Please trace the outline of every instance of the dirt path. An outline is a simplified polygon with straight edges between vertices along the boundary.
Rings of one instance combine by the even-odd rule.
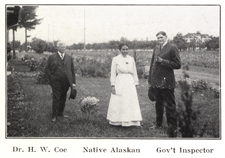
[[[219,83],[220,81],[220,77],[219,75],[215,75],[206,73],[191,71],[187,71],[187,73],[191,76],[189,77],[193,80],[205,80],[209,82],[215,83]],[[175,70],[175,75],[178,76],[183,76],[182,70]]]
[[[214,88],[219,89],[220,85],[219,86],[220,82],[220,75],[216,75],[202,72],[198,72],[189,70],[189,71],[186,72],[189,74],[190,78],[191,81],[198,80],[204,80],[208,82],[209,82],[210,85]],[[174,71],[176,79],[177,80],[178,80],[183,77],[183,70],[179,69],[181,70],[176,70]],[[149,66],[146,66],[145,69],[147,73],[149,69]]]

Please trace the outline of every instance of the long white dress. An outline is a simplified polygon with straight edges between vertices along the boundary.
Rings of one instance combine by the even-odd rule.
[[[140,122],[142,119],[139,103],[136,88],[136,86],[134,86],[139,84],[139,79],[138,81],[136,66],[133,57],[126,55],[126,57],[123,57],[120,53],[119,55],[113,58],[111,68],[111,75],[110,79],[111,85],[115,85],[116,94],[111,94],[107,116],[107,119],[111,125],[133,126],[140,126]]]

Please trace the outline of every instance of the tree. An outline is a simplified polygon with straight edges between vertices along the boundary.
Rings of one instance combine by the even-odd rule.
[[[52,42],[47,42],[47,44],[46,51],[54,53],[55,52],[57,52],[57,42],[59,41],[54,41]]]
[[[213,50],[220,48],[219,47],[219,37],[212,37],[212,39],[206,42],[207,51],[208,50],[214,49]]]
[[[112,49],[118,49],[119,43],[119,41],[112,40],[110,41],[109,42],[109,48]]]
[[[14,44],[15,49],[19,50],[18,49],[20,48],[21,44],[21,42],[16,40],[17,41],[14,41],[15,46]]]
[[[120,42],[127,42],[128,41],[126,37],[121,37],[120,40]]]
[[[199,42],[199,46],[200,50],[205,48],[206,46],[206,42]]]
[[[199,31],[197,31],[196,34],[201,34],[201,32]]]
[[[36,8],[37,10],[38,6],[23,6],[22,9],[20,17],[20,21],[19,24],[20,28],[25,28],[25,49],[27,52],[27,39],[29,36],[27,34],[27,30],[29,31],[36,28],[34,27],[39,24],[40,24],[42,19],[36,19],[37,15],[36,14]]]
[[[192,48],[193,52],[195,50],[196,46],[196,39],[192,39],[188,44],[188,48]]]
[[[47,44],[44,40],[36,38],[32,38],[32,40],[31,44],[30,44],[32,49],[36,52],[38,53],[42,53],[48,49],[48,45]]]
[[[157,40],[154,40],[149,42],[149,46],[151,49],[155,48],[158,42]]]
[[[177,45],[178,49],[181,51],[183,49],[187,49],[187,43],[183,38],[182,33],[177,33],[177,34],[173,39],[173,43]]]

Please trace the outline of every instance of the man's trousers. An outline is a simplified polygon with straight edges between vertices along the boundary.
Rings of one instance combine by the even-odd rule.
[[[57,76],[51,79],[50,83],[52,90],[53,94],[52,109],[52,117],[56,117],[62,115],[63,115],[63,113],[65,106],[67,92],[70,86],[70,85],[66,76],[66,75],[62,76]]]
[[[166,89],[154,88],[154,93],[156,98],[156,102],[155,106],[156,110],[156,126],[160,127],[161,126],[163,122],[163,118],[164,108],[165,106],[166,111],[166,115],[168,127],[168,136],[171,137],[176,137],[177,121],[176,106],[174,93],[174,89]]]

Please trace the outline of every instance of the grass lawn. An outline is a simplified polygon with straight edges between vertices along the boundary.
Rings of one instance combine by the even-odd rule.
[[[150,127],[155,121],[155,112],[154,103],[149,101],[147,94],[147,88],[146,79],[141,79],[138,91],[138,95],[143,119],[141,127],[116,127],[109,125],[106,119],[107,112],[110,95],[110,85],[109,78],[84,78],[80,76],[77,76],[77,90],[78,92],[76,100],[67,100],[66,105],[65,114],[69,115],[69,118],[61,118],[56,121],[58,122],[51,122],[51,112],[52,108],[51,89],[49,85],[40,85],[35,83],[35,77],[25,69],[23,63],[15,60],[13,62],[15,70],[12,76],[7,76],[8,86],[7,122],[7,137],[62,137],[85,138],[148,138],[146,139],[158,138],[158,139],[167,137],[166,132],[166,117],[164,120],[164,128],[160,129],[150,129]],[[200,93],[194,93],[193,98],[193,109],[200,112],[196,123],[194,124],[198,132],[200,133],[205,123],[207,125],[203,137],[204,138],[220,138],[220,100],[215,98],[212,91],[204,91]],[[98,114],[92,117],[88,120],[85,119],[78,104],[80,97],[93,96],[100,99]],[[176,100],[180,102],[180,89],[175,90]],[[26,70],[26,72],[21,72],[22,70]]]

